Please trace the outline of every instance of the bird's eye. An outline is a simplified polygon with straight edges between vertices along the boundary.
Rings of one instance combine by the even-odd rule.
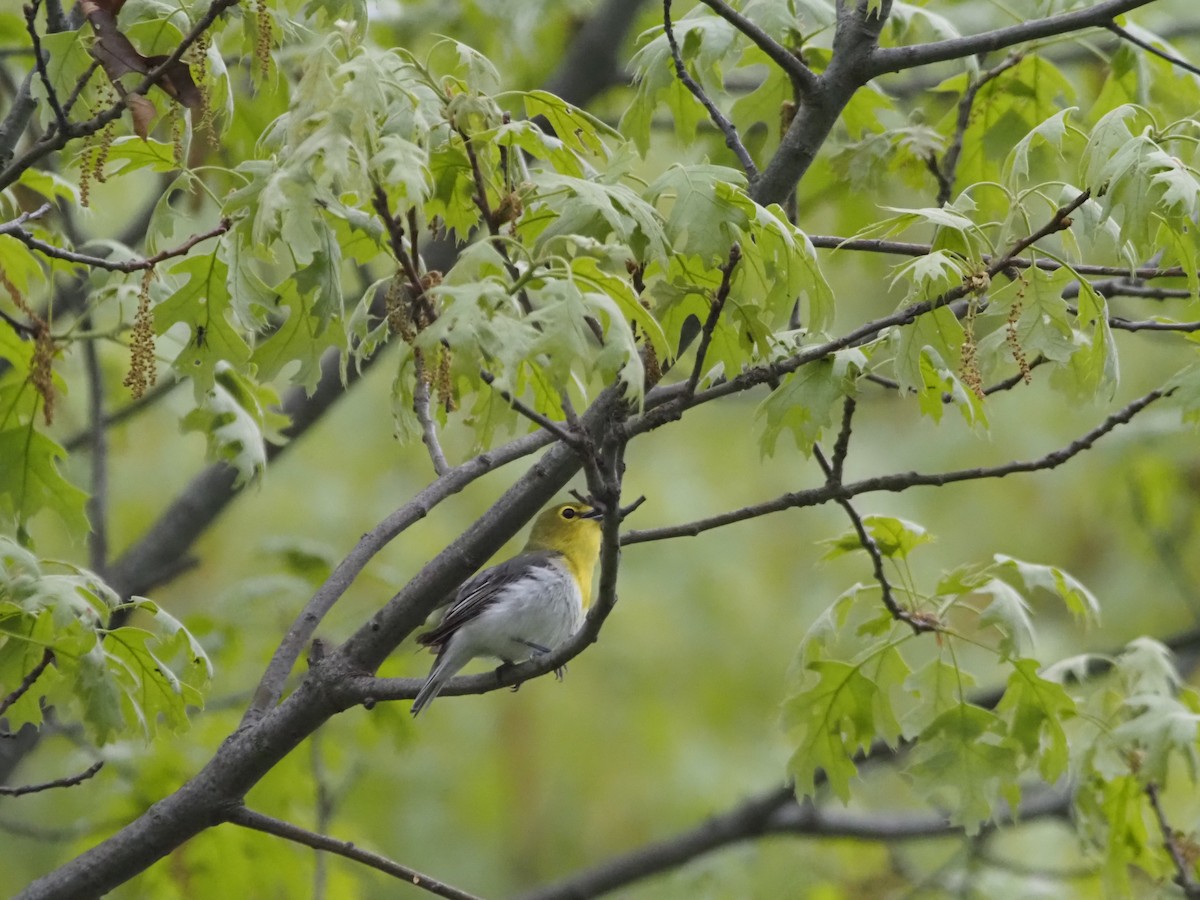
[[[561,516],[565,519],[573,519],[576,515],[576,510],[572,507],[567,506],[561,512]]]

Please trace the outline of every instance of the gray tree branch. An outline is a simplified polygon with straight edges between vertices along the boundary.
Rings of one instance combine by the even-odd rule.
[[[481,900],[477,896],[447,884],[378,854],[359,848],[350,842],[337,840],[242,806],[232,814],[228,821],[239,826],[269,834],[321,851],[337,854],[351,860],[361,863],[429,893],[452,900]]]
[[[1022,43],[1093,28],[1105,28],[1115,17],[1150,4],[1155,0],[1105,0],[1087,8],[1026,22],[976,35],[902,47],[877,49],[872,55],[864,71],[867,80],[886,73],[957,59],[1007,48]]]

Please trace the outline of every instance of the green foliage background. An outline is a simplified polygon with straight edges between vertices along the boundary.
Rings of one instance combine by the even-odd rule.
[[[709,357],[730,371],[785,351],[772,337],[801,291],[809,328],[834,334],[960,284],[981,258],[1040,226],[1076,185],[1107,185],[1056,251],[1096,262],[1141,264],[1156,251],[1188,270],[1186,300],[1114,299],[1108,311],[1132,319],[1197,319],[1195,213],[1197,123],[1171,124],[1200,110],[1200,79],[1089,31],[1025,59],[982,89],[959,167],[959,185],[982,184],[939,211],[923,150],[944,148],[966,78],[959,62],[884,81],[901,99],[864,87],[802,184],[797,201],[804,232],[929,240],[946,253],[907,260],[843,250],[816,254],[829,294],[800,246],[737,189],[736,159],[666,67],[664,40],[653,29],[622,56],[651,74],[598,96],[558,148],[515,122],[485,138],[548,157],[562,182],[542,181],[547,218],[528,223],[530,247],[562,233],[608,238],[595,219],[616,214],[626,229],[619,249],[563,255],[569,275],[614,272],[629,246],[660,262],[654,321],[615,287],[608,307],[580,295],[569,310],[599,312],[616,353],[605,356],[550,318],[547,362],[527,364],[537,340],[522,318],[461,313],[453,385],[467,411],[444,424],[450,460],[526,426],[495,394],[471,382],[471,349],[491,341],[503,384],[554,415],[553,383],[574,377],[580,396],[615,378],[640,386],[631,317],[665,349],[706,298],[676,290],[682,271],[714,290],[730,239],[755,237],[763,269],[739,268],[735,296],[757,299],[732,312]],[[250,792],[252,807],[348,839],[484,896],[508,896],[686,828],[816,763],[791,760],[812,705],[805,663],[845,664],[812,627],[854,583],[872,583],[864,553],[827,553],[848,523],[834,506],[780,513],[686,539],[632,545],[623,552],[619,607],[561,684],[538,678],[519,691],[441,700],[415,724],[402,703],[339,715]],[[209,56],[218,145],[175,182],[187,199],[158,205],[145,253],[174,246],[221,214],[244,215],[221,247],[172,263],[152,286],[161,365],[192,377],[143,414],[111,429],[110,542],[119,553],[210,458],[225,458],[253,477],[265,466],[254,450],[280,426],[265,407],[290,384],[313,386],[322,349],[380,342],[357,304],[393,276],[354,147],[370,128],[393,204],[418,195],[461,233],[478,222],[459,156],[432,185],[423,182],[401,122],[371,123],[374,79],[396,78],[397,58],[360,50],[394,47],[464,79],[462,120],[483,131],[482,89],[519,117],[540,99],[555,116],[575,113],[529,92],[546,81],[590,3],[378,3],[269,3],[276,42],[265,74],[250,64],[259,28],[249,8],[235,10],[217,40],[225,59],[243,58],[228,80]],[[81,787],[0,801],[0,892],[11,892],[92,844],[193,775],[237,724],[252,686],[293,617],[356,539],[433,477],[409,410],[412,349],[390,346],[357,388],[240,497],[194,548],[197,565],[151,594],[203,645],[214,674],[188,730],[114,741],[88,716],[62,716],[18,772],[20,783],[52,779],[103,757],[103,773]],[[1098,599],[1098,622],[1036,589],[989,610],[973,646],[922,636],[907,664],[961,666],[981,689],[1003,685],[1026,657],[1046,663],[1197,628],[1196,468],[1191,375],[1171,405],[1156,406],[1060,470],[859,499],[861,512],[919,523],[932,537],[903,562],[910,583],[929,593],[945,572],[1007,556],[1070,572]],[[847,477],[996,465],[1056,450],[1193,361],[1189,334],[1128,334],[1085,322],[1087,294],[1071,317],[1058,296],[1064,278],[1031,274],[1020,330],[1024,351],[1055,362],[1033,371],[1033,384],[979,401],[962,386],[958,320],[872,347],[863,359],[916,391],[907,397],[862,381]],[[1089,846],[1057,818],[975,840],[956,836],[900,844],[779,836],[732,846],[621,894],[628,897],[890,896],[906,890],[1012,896],[1050,872],[1061,895],[1166,891],[1173,873],[1149,824],[1117,865],[1105,834]],[[708,405],[630,445],[625,493],[649,498],[628,527],[672,525],[825,483],[810,444],[833,436],[844,388],[833,375]],[[224,824],[192,840],[115,896],[306,896],[316,877],[313,852]],[[1196,700],[1176,691],[1153,646],[1137,644],[1062,734],[1077,774],[1092,736],[1078,720],[1105,714],[1129,694],[1178,698],[1182,735],[1136,738],[1168,784],[1171,820],[1189,835],[1195,823]],[[321,627],[323,638],[341,640],[493,501],[515,475],[507,468],[478,481],[382,552]],[[176,171],[167,134],[148,144],[121,129],[108,161],[125,176],[91,186],[83,233],[112,237],[139,200],[163,190],[153,173]],[[80,560],[85,454],[72,454],[36,509],[10,508],[14,535],[44,558]],[[715,97],[725,78],[761,81],[763,57],[702,7],[675,10],[683,54]],[[881,815],[924,809],[928,785],[952,780],[935,740],[906,780],[886,765],[829,778],[853,809]],[[1022,3],[1012,12],[965,0],[895,9],[883,43],[910,43],[1058,11],[1057,4]],[[119,323],[132,320],[140,276],[96,280],[96,323],[120,338],[100,348],[105,383],[116,398],[129,363]],[[776,145],[785,81],[776,73],[728,106],[761,164]],[[828,10],[820,3],[761,2],[741,7],[761,24],[799,21],[814,66],[829,55]],[[54,363],[63,396],[50,436],[61,443],[86,426],[84,361],[70,352]],[[986,382],[1014,372],[1002,329],[1016,287],[998,287],[978,326]],[[939,801],[972,830],[992,812],[1003,761]],[[588,167],[628,174],[621,184],[652,202],[659,179],[679,198],[687,181],[706,205],[640,221],[633,200]],[[129,0],[120,19],[167,53],[183,33],[170,8]],[[446,279],[446,302],[474,302],[504,265],[479,250]],[[1057,779],[1069,765],[1050,723],[1016,725],[1033,769]],[[327,896],[395,896],[393,881],[331,857]],[[15,239],[0,237],[0,264],[23,295],[44,299],[47,275]],[[1092,801],[1146,810],[1117,757],[1095,764],[1113,779]],[[64,86],[82,69],[71,32],[46,38]],[[379,674],[423,675],[430,661],[408,640]],[[854,625],[882,611],[869,587],[833,637],[855,645]],[[1164,30],[1188,5],[1160,1],[1136,17],[1140,27]],[[145,608],[131,622],[169,642],[174,628]],[[0,353],[16,368],[29,347],[0,327]],[[23,43],[24,21],[2,12],[0,45]],[[414,122],[437,104],[410,84]],[[1175,38],[1175,51],[1196,58],[1194,29]],[[654,28],[660,11],[646,7],[632,33]],[[8,406],[31,418],[37,401],[28,393]],[[202,282],[211,291],[205,320],[193,307]],[[1059,696],[1022,703],[1018,710],[1053,710]],[[191,694],[163,710],[173,726]],[[879,676],[885,695],[902,686],[896,674]],[[69,153],[58,176],[78,184]],[[888,732],[881,713],[864,743]],[[961,744],[980,736],[959,721]]]

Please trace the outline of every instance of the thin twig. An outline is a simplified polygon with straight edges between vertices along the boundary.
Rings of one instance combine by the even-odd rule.
[[[1071,224],[1071,215],[1091,197],[1091,189],[1084,189],[1072,201],[1056,210],[1046,224],[1036,231],[1017,241],[1001,259],[990,263],[988,269],[989,277],[993,277],[1003,271],[1029,247],[1044,237],[1069,228]]]
[[[241,806],[234,810],[227,819],[232,824],[273,835],[315,849],[334,853],[363,864],[430,893],[453,900],[482,900],[477,896],[461,890],[378,854],[356,847],[353,843],[318,834],[290,823]]]
[[[1158,787],[1153,781],[1145,786],[1145,791],[1156,818],[1167,851],[1176,869],[1175,880],[1188,898],[1200,897],[1200,887],[1192,876],[1192,867],[1179,844],[1178,838],[1168,819],[1161,803]]]
[[[75,786],[95,776],[105,764],[102,760],[94,763],[81,773],[42,783],[12,787],[0,786],[0,796],[8,796],[13,797],[42,792],[49,790]]]
[[[1176,322],[1153,320],[1131,320],[1111,315],[1108,319],[1108,323],[1111,328],[1128,332],[1151,331],[1186,333],[1192,333],[1200,331],[1200,322],[1196,321],[1188,322]],[[1068,307],[1068,311],[1077,314],[1077,310]]]
[[[1200,68],[1186,60],[1157,48],[1152,44],[1137,37],[1125,29],[1117,25],[1115,21],[1110,21],[1104,27],[1121,39],[1130,43],[1192,74],[1200,75]]]
[[[983,390],[984,397],[1009,390],[1018,385],[1026,383],[1025,377],[1026,373],[1021,370],[1012,375],[989,386]],[[863,376],[866,380],[892,390],[901,390],[899,381],[871,372]],[[1043,356],[1039,356],[1028,364],[1028,370],[1032,370],[1049,362],[1049,359]],[[946,405],[955,402],[955,398],[948,392],[943,392],[942,401]]]
[[[480,379],[498,393],[512,409],[569,446],[581,448],[581,440],[579,435],[572,433],[557,422],[536,411],[519,400],[508,391],[496,385],[494,375],[486,370],[480,370]]]
[[[34,337],[40,332],[37,327],[22,322],[0,308],[0,319],[10,326],[18,335],[22,335],[28,337]]]
[[[473,199],[489,232],[492,245],[501,257],[509,276],[515,282],[519,280],[521,273],[513,262],[506,244],[500,239],[500,229],[503,223],[502,219],[498,212],[492,209],[487,197],[487,186],[478,155],[475,150],[472,138],[463,128],[457,127],[456,131],[464,143],[464,148],[470,164],[475,188]],[[517,298],[519,304],[526,315],[532,312],[533,307],[526,290],[522,288],[518,291]]]
[[[114,261],[61,248],[40,240],[19,225],[20,218],[0,226],[0,233],[12,236],[30,248],[54,259],[104,270],[127,273],[152,269],[165,260],[185,255],[200,242],[225,234],[232,226],[231,220],[223,218],[217,226],[203,233],[195,234],[178,246],[141,259]]]
[[[751,156],[739,137],[736,127],[720,110],[694,78],[688,73],[676,40],[671,19],[671,0],[663,0],[664,29],[678,79],[704,107],[713,123],[724,135],[726,145],[737,157],[748,177],[752,181],[758,177],[758,169]]]
[[[500,223],[488,200],[486,184],[481,165],[473,144],[472,139],[463,128],[459,127],[456,130],[464,145],[464,149],[471,167],[475,191],[473,199],[491,235],[495,236],[499,231]]]
[[[1132,402],[1068,445],[1032,460],[1015,461],[990,467],[980,467],[928,474],[911,472],[879,476],[845,484],[838,492],[829,486],[788,493],[774,499],[685,524],[654,529],[628,531],[622,537],[622,545],[629,545],[651,541],[696,536],[706,531],[788,509],[815,506],[834,500],[839,495],[848,498],[871,492],[887,492],[898,493],[916,487],[939,487],[962,482],[1001,478],[1014,474],[1054,469],[1092,447],[1096,442],[1119,426],[1128,423],[1139,413],[1168,392],[1156,389]]]
[[[62,8],[62,0],[46,0],[46,13],[48,33],[59,33],[72,30],[76,27]],[[78,10],[73,10],[73,15],[78,19],[82,17]]]
[[[103,577],[108,561],[108,446],[104,410],[104,386],[95,339],[84,340],[84,361],[88,392],[88,430],[90,438],[91,486],[86,508],[90,527],[88,538],[89,564],[91,569]],[[91,315],[85,315],[82,320],[84,329],[91,330]]]
[[[862,83],[884,74],[995,51],[1031,41],[1084,30],[1090,27],[1104,28],[1114,17],[1149,4],[1155,0],[1107,0],[1082,9],[1028,21],[978,34],[919,44],[875,49],[861,69]]]
[[[1163,300],[1176,299],[1190,299],[1194,296],[1192,291],[1184,288],[1166,288],[1131,283],[1125,279],[1115,279],[1111,280],[1092,282],[1090,287],[1105,298],[1122,297]],[[1078,296],[1078,285],[1064,291],[1063,297]]]
[[[63,104],[64,113],[69,114],[83,92],[91,78],[100,67],[99,61],[93,59],[91,63],[88,67],[78,78],[71,92]]]
[[[25,131],[37,105],[32,95],[32,86],[35,72],[31,69],[14,92],[9,109],[0,124],[0,171],[4,168],[12,157],[18,142]]]
[[[14,690],[0,700],[0,717],[29,690],[54,659],[53,651],[47,647],[44,651],[41,659],[24,677]]]
[[[843,403],[842,422],[834,446],[832,455],[830,476],[838,483],[842,483],[844,471],[844,465],[848,454],[850,438],[852,433],[853,417],[856,411],[856,401],[853,396],[846,396]]]
[[[315,805],[316,833],[324,837],[328,832],[334,809],[334,803],[327,781],[327,775],[323,762],[320,746],[323,732],[319,731],[311,736],[309,743],[311,768],[315,789]],[[313,900],[325,900],[328,877],[325,854],[320,848],[316,848],[314,871]]]
[[[555,883],[530,892],[521,900],[578,900],[600,896],[620,888],[643,881],[656,874],[677,869],[689,860],[731,844],[761,836],[765,831],[770,817],[780,809],[796,803],[794,791],[789,784],[750,796],[729,809],[707,819],[700,825],[668,838],[652,842]]]
[[[702,327],[700,342],[696,352],[696,356],[692,371],[688,380],[686,391],[688,395],[694,394],[702,374],[708,350],[715,330],[730,292],[732,274],[741,257],[741,247],[735,242],[731,246],[726,263],[721,268],[722,278],[716,294],[710,305],[709,313]]]
[[[785,71],[795,84],[799,85],[806,96],[814,94],[819,86],[819,77],[794,54],[751,21],[721,0],[700,0],[706,5],[748,38],[765,53],[768,57]]]
[[[49,203],[44,203],[35,209],[23,212],[14,219],[6,223],[0,224],[0,234],[9,234],[21,229],[24,223],[40,218],[50,211],[53,206]]]
[[[547,886],[521,896],[521,900],[574,900],[601,896],[647,880],[657,874],[678,870],[684,863],[731,845],[769,835],[847,838],[891,844],[901,841],[919,840],[963,834],[963,825],[950,822],[943,812],[873,810],[866,812],[797,801],[792,787],[784,785],[750,797],[727,810],[708,817],[698,825],[620,855]],[[1026,792],[1019,807],[1000,814],[984,827],[989,831],[1003,825],[1069,813],[1071,793],[1062,789]]]
[[[413,408],[422,430],[422,440],[426,447],[437,477],[445,476],[451,469],[440,443],[431,411],[432,399],[429,382],[426,376],[424,360],[424,355],[419,348],[414,348],[415,370],[415,384],[413,398]]]
[[[932,252],[931,244],[874,239],[859,239],[826,235],[810,235],[809,239],[817,249],[836,250],[848,250],[905,256],[924,256]],[[1085,264],[1074,264],[1070,267],[1076,274],[1113,277],[1129,277],[1138,279],[1181,278],[1187,274],[1181,266],[1169,267],[1145,267],[1131,269],[1127,267]],[[1031,259],[1018,257],[1009,261],[1009,265],[1020,269],[1034,268],[1054,272],[1064,267],[1063,263],[1053,259],[1042,257]],[[985,254],[981,260],[988,264],[994,257]],[[1191,297],[1191,293],[1186,292],[1178,296]]]
[[[828,486],[836,492],[834,500],[846,513],[852,524],[860,544],[871,559],[874,577],[881,589],[881,601],[895,621],[907,623],[915,634],[939,630],[939,624],[933,619],[903,608],[897,600],[885,571],[882,552],[849,498],[839,495],[843,487],[833,466],[826,458],[819,445],[813,444],[813,454],[826,475]]]
[[[940,166],[932,153],[929,159],[929,166],[939,185],[937,204],[940,208],[949,202],[956,178],[957,167],[962,150],[965,134],[970,124],[974,102],[981,88],[1020,62],[1024,56],[1024,52],[1015,52],[998,65],[983,73],[969,84],[959,101],[954,135],[943,157]]]
[[[47,95],[47,99],[54,113],[59,126],[65,129],[69,127],[67,116],[60,102],[49,75],[46,65],[46,56],[42,51],[40,39],[36,25],[36,16],[41,0],[33,0],[30,4],[23,7],[26,25],[32,44],[36,69]]]
[[[383,220],[388,229],[391,249],[404,271],[415,297],[423,296],[423,285],[418,267],[419,257],[409,254],[405,241],[404,227],[399,218],[391,212],[386,192],[376,181],[373,185],[373,197],[372,204],[377,213]]]

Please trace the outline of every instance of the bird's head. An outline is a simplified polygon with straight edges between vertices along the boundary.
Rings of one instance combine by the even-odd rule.
[[[570,502],[555,505],[542,511],[535,520],[526,549],[555,551],[571,557],[594,561],[599,552],[601,531],[599,519],[601,511],[584,503]]]

